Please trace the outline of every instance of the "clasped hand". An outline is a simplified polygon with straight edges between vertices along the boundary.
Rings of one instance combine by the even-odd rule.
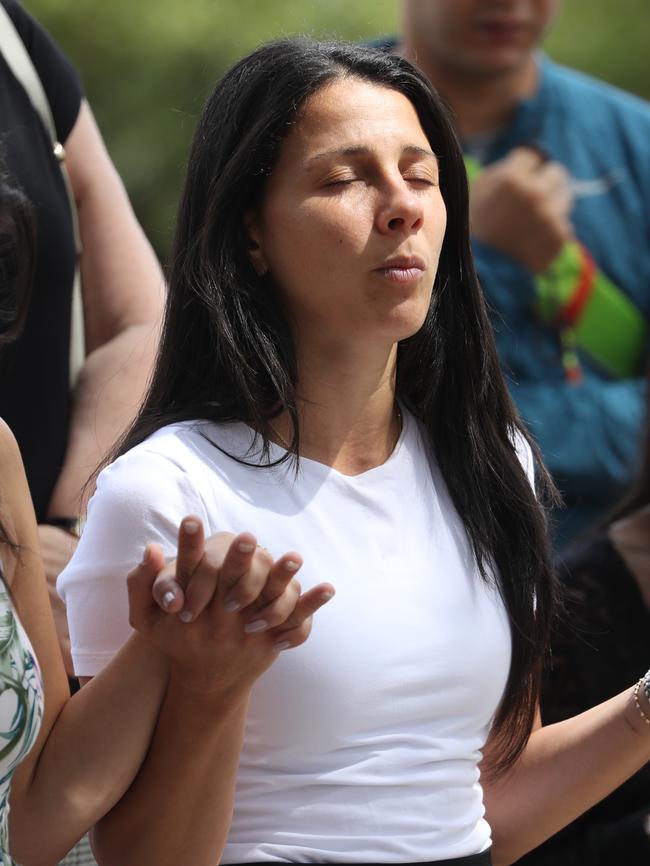
[[[310,635],[313,614],[335,594],[330,583],[321,583],[303,594],[295,576],[303,561],[297,552],[289,552],[275,560],[265,549],[260,547],[251,533],[218,533],[205,540],[201,519],[191,516],[183,520],[179,529],[177,559],[166,564],[161,548],[153,544],[147,546],[142,562],[128,574],[129,621],[132,627],[156,645],[169,661],[172,671],[180,674],[188,686],[223,693],[249,690],[253,683],[273,662],[280,651],[301,645]]]
[[[503,159],[487,167],[471,185],[470,216],[473,236],[514,259],[534,274],[544,272],[551,264],[566,242],[573,239],[574,234],[571,217],[574,201],[571,178],[566,168],[548,159],[536,149],[519,147],[513,150]]]

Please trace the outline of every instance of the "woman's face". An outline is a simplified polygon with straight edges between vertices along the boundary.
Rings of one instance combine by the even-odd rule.
[[[259,272],[268,270],[281,294],[298,337],[341,346],[375,343],[388,346],[415,333],[424,324],[446,225],[446,211],[439,187],[437,161],[411,102],[399,92],[349,76],[324,87],[307,101],[285,140],[259,209],[246,217],[249,234],[258,247],[252,255]]]

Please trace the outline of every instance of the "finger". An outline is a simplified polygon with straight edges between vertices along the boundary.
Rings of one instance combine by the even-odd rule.
[[[262,594],[274,562],[269,553],[258,548],[255,553],[248,569],[232,586],[224,598],[224,607],[229,611],[251,608],[253,612],[266,604]]]
[[[551,201],[554,209],[559,212],[566,213],[570,210],[573,202],[573,194],[571,186],[571,177],[564,167],[554,163],[548,163],[540,169],[537,175],[537,182],[547,199]]]
[[[302,557],[297,553],[293,551],[285,554],[273,563],[268,573],[265,584],[260,594],[258,601],[261,605],[266,605],[282,595],[293,579],[301,567],[303,563]]]
[[[294,610],[297,602],[300,597],[301,588],[297,580],[291,580],[283,592],[270,603],[258,609],[253,610],[248,616],[243,630],[248,634],[260,632],[277,627],[285,623]]]
[[[536,170],[547,161],[546,156],[538,149],[527,147],[516,147],[502,160],[502,164],[507,164],[516,171],[524,173],[529,173]]]
[[[571,176],[566,167],[559,163],[554,161],[545,161],[538,169],[536,173],[537,178],[545,181],[547,188],[554,190],[561,188],[565,188],[570,186]]]
[[[196,619],[214,599],[218,589],[219,575],[219,566],[207,555],[196,568],[188,585],[185,590],[185,602],[179,617],[182,621],[188,623]]]
[[[186,588],[195,570],[203,558],[205,547],[205,541],[203,525],[200,518],[190,514],[183,519],[179,528],[178,539],[178,548],[176,560],[176,573],[177,581]]]
[[[244,577],[249,574],[257,552],[258,563],[263,557],[258,553],[256,539],[251,533],[245,532],[236,536],[232,541],[220,566],[218,581],[218,592],[226,612],[235,612],[241,608],[245,600],[245,593],[238,593]],[[272,562],[270,555],[264,554],[268,561],[268,568],[263,580],[270,569]]]
[[[335,594],[335,589],[330,583],[322,583],[301,595],[297,601],[293,611],[280,627],[274,630],[274,635],[277,641],[283,640],[285,633],[300,627],[306,621],[311,618],[316,611],[332,599]]]
[[[292,614],[283,624],[280,628],[276,629],[272,632],[273,642],[272,649],[279,652],[299,646],[306,641],[311,632],[315,612],[334,597],[335,591],[331,584],[321,584],[300,597]]]
[[[191,515],[183,519],[179,528],[177,558],[162,569],[155,581],[153,587],[153,595],[160,607],[168,613],[178,613],[184,609],[186,589],[192,575],[203,558],[205,547],[203,526],[200,518]]]
[[[141,562],[131,570],[127,576],[127,589],[129,605],[129,618],[131,625],[134,625],[133,618],[138,613],[146,610],[151,607],[152,599],[152,589],[156,576],[165,566],[164,555],[161,548],[155,544],[150,544],[145,549]]]
[[[278,653],[299,646],[305,642],[311,633],[312,625],[312,618],[308,617],[299,627],[283,632],[276,637],[272,646],[272,650]]]

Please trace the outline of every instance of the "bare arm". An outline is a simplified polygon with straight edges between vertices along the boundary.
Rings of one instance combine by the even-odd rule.
[[[47,588],[39,555],[34,514],[16,442],[7,427],[0,422],[0,466],[2,518],[20,548],[18,555],[4,548],[0,551],[16,608],[34,647],[42,671],[45,693],[45,713],[37,742],[12,778],[10,832],[12,853],[23,866],[50,866],[58,861],[97,818],[109,810],[129,786],[145,756],[167,682],[167,669],[159,652],[135,635],[88,689],[70,699],[49,606]],[[150,581],[164,562],[151,561]]]
[[[75,125],[66,142],[66,163],[78,208],[83,248],[81,270],[87,357],[76,387],[66,459],[49,505],[50,515],[79,514],[79,494],[90,473],[135,413],[147,382],[157,343],[157,333],[164,296],[164,280],[156,258],[136,219],[121,181],[110,159],[89,107],[84,100]]]
[[[157,348],[159,323],[164,296],[164,280],[156,258],[131,208],[126,192],[107,152],[89,107],[84,100],[77,120],[66,142],[66,163],[78,208],[83,248],[81,267],[85,332],[87,356],[76,383],[65,460],[48,506],[49,517],[74,516],[84,512],[81,497],[86,482],[115,441],[134,417],[147,384]],[[39,538],[59,640],[68,675],[73,675],[64,606],[55,591],[56,579],[74,551],[75,542],[63,529],[44,525],[39,527]]]
[[[198,866],[215,866],[219,861],[231,821],[235,779],[242,746],[247,704],[247,698],[209,696],[187,687],[181,677],[172,677],[158,721],[155,736],[144,765],[136,781],[125,797],[94,829],[91,837],[96,858],[101,866],[130,866],[134,864],[155,863],[164,866],[186,862]]]
[[[538,721],[522,756],[512,770],[496,780],[484,782],[487,819],[492,829],[494,864],[500,866],[513,863],[609,794],[650,760],[650,727],[645,725],[632,700],[630,689],[605,702],[571,719],[544,727]],[[490,748],[488,743],[484,763],[489,768]],[[641,706],[650,718],[650,707],[646,702]]]

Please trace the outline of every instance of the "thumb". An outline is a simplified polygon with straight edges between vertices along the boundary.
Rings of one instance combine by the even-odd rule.
[[[502,161],[502,165],[508,165],[512,169],[519,173],[528,174],[537,170],[546,163],[548,158],[540,149],[533,146],[520,146],[512,150]]]
[[[127,576],[127,588],[129,608],[129,621],[131,626],[137,629],[146,613],[151,607],[153,601],[152,594],[152,589],[156,576],[165,567],[165,559],[161,548],[155,544],[149,544],[145,549],[141,562],[131,570]]]

